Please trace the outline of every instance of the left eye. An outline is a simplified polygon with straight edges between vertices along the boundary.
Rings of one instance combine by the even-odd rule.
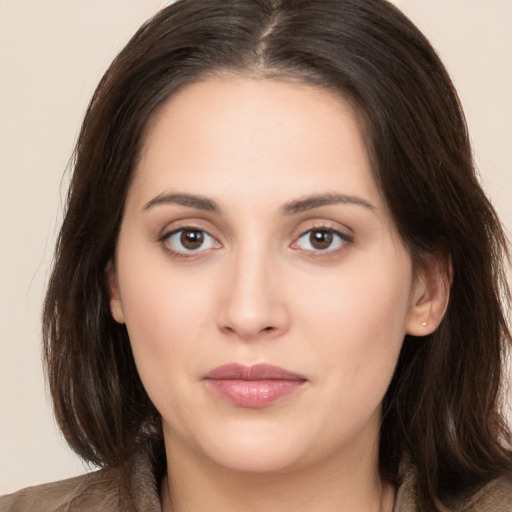
[[[349,241],[348,236],[331,229],[319,228],[315,228],[307,231],[300,237],[294,245],[301,249],[309,251],[332,251],[340,247],[345,243]]]
[[[166,244],[174,251],[180,253],[191,253],[198,252],[213,248],[216,246],[216,242],[214,238],[203,230],[191,228],[183,228],[172,233],[166,237]]]

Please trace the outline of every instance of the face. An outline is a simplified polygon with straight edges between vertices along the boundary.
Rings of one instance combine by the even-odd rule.
[[[140,377],[153,403],[162,415],[167,446],[172,452],[241,471],[287,471],[329,460],[358,460],[376,452],[382,399],[389,385],[403,340],[411,325],[420,323],[425,293],[413,278],[411,260],[397,234],[371,173],[370,164],[356,115],[343,100],[324,90],[296,83],[238,78],[211,79],[190,85],[168,101],[153,120],[127,199],[110,282],[112,314],[117,321],[126,323]]]

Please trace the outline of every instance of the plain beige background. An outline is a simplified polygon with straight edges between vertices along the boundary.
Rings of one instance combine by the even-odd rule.
[[[75,475],[84,471],[84,466],[68,449],[56,429],[45,390],[41,366],[39,322],[44,285],[48,275],[55,236],[60,221],[67,178],[64,174],[85,108],[97,82],[113,57],[142,22],[165,4],[163,0],[0,0],[0,391],[0,495],[25,486]],[[438,50],[452,75],[465,107],[483,183],[508,228],[512,229],[512,0],[395,0],[396,4],[424,31]]]

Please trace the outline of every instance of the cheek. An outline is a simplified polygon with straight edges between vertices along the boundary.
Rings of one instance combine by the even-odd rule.
[[[146,282],[141,286],[137,286],[130,299],[125,302],[125,306],[127,326],[133,345],[141,345],[141,349],[151,352],[172,351],[180,350],[180,345],[189,347],[189,340],[195,338],[202,320],[198,316],[198,303],[203,303],[200,296],[196,293],[173,292],[174,285],[161,284],[152,287],[150,282]],[[205,308],[201,308],[201,316],[206,315]],[[179,289],[177,282],[175,287]]]
[[[198,376],[197,361],[201,361],[201,353],[205,351],[204,343],[207,337],[200,335],[201,328],[198,319],[198,295],[191,293],[177,293],[167,280],[148,281],[137,286],[134,282],[133,292],[126,304],[126,323],[135,362],[140,378],[149,397],[163,418],[173,418],[174,427],[185,433],[188,429],[187,422],[181,419],[188,417],[188,402],[183,400],[183,396],[190,396],[190,383]],[[205,303],[203,298],[199,303]]]
[[[325,368],[331,384],[345,390],[346,396],[370,397],[381,398],[389,385],[403,341],[408,310],[412,278],[407,259],[403,259],[401,266],[395,262],[387,267],[379,265],[365,265],[363,269],[353,267],[321,286],[311,287],[301,304],[301,315],[305,321],[302,327],[317,365]]]
[[[169,271],[169,265],[159,264],[159,259],[149,260],[142,255],[137,259],[133,254],[118,263],[119,281],[122,285],[121,294],[127,329],[135,360],[140,376],[150,396],[158,394],[160,389],[169,389],[170,380],[176,380],[180,374],[177,370],[193,365],[202,349],[202,344],[207,341],[200,333],[202,326],[211,316],[208,308],[211,303],[211,288],[206,281],[203,286],[191,286],[189,281],[178,273]],[[134,267],[139,270],[133,272]]]

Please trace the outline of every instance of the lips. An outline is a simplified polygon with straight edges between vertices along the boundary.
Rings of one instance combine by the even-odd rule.
[[[259,364],[251,366],[246,366],[238,364],[227,364],[211,370],[205,377],[204,381],[208,390],[228,402],[240,407],[253,408],[261,408],[269,405],[301,389],[307,381],[305,377],[276,366],[265,364]]]

